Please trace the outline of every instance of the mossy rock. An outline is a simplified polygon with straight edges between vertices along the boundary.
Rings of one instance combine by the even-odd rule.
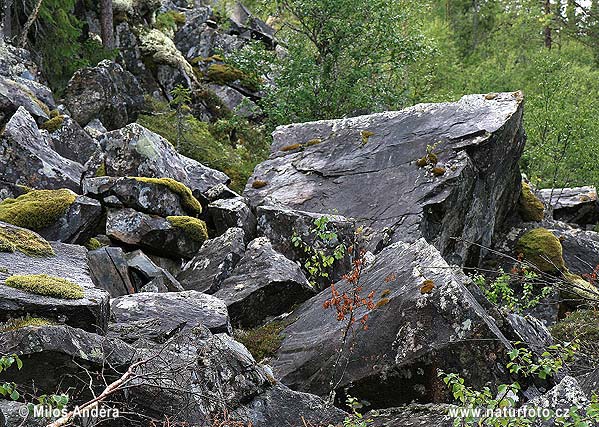
[[[272,357],[280,347],[284,336],[282,332],[286,326],[286,322],[279,322],[275,321],[264,326],[248,330],[235,330],[235,339],[244,345],[252,355],[256,361],[261,361],[266,358]]]
[[[80,299],[84,298],[84,290],[80,285],[65,279],[44,274],[34,274],[30,275],[16,275],[8,277],[4,285],[17,289],[34,294],[62,299]]]
[[[11,319],[5,322],[0,322],[0,332],[4,332],[17,330],[26,327],[38,327],[51,325],[55,325],[57,323],[52,320],[40,317],[33,317],[27,316],[25,317]]]
[[[529,184],[523,182],[522,184],[521,193],[519,201],[519,214],[524,221],[533,221],[538,222],[543,220],[544,216],[544,204],[534,195]]]
[[[525,260],[533,264],[541,271],[554,274],[567,271],[563,257],[563,249],[560,241],[555,235],[545,228],[538,228],[529,231],[522,235],[518,241],[516,247],[516,254],[522,254]]]
[[[41,129],[47,130],[48,132],[52,133],[59,129],[62,125],[64,121],[65,117],[66,116],[60,115],[58,115],[48,120],[44,123],[41,125]]]
[[[218,63],[213,63],[208,68],[206,72],[206,78],[210,81],[220,85],[227,85],[236,81],[241,85],[253,91],[256,91],[260,89],[260,84],[258,81],[242,71],[230,65]]]
[[[205,222],[196,218],[191,217],[187,216],[169,216],[166,218],[172,226],[180,229],[184,231],[187,236],[196,241],[202,243],[208,239],[208,235],[207,228]]]
[[[76,194],[67,189],[62,189],[58,190],[33,190],[14,199],[5,199],[0,205],[0,220],[17,226],[34,230],[41,230],[53,224],[66,212],[76,199]]]
[[[43,257],[54,256],[55,252],[48,242],[40,236],[33,232],[21,228],[0,226],[0,252],[13,252],[18,251],[30,257]]]
[[[101,248],[104,246],[98,239],[94,238],[90,238],[85,244],[84,246],[90,251],[96,250]]]
[[[185,209],[198,214],[202,213],[202,207],[200,203],[193,195],[191,190],[186,185],[171,178],[159,178],[137,177],[132,178],[141,182],[165,186],[180,197],[182,205]]]

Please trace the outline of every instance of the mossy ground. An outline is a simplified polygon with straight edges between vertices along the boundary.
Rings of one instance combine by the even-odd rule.
[[[0,332],[4,332],[17,330],[25,327],[34,326],[44,326],[57,324],[49,319],[38,317],[34,317],[26,316],[26,317],[11,319],[5,322],[0,323]]]
[[[543,272],[553,274],[567,271],[563,257],[563,251],[561,243],[555,235],[545,228],[538,228],[529,231],[522,235],[518,241],[516,247],[517,254],[522,254],[525,260],[531,263]]]
[[[46,257],[55,255],[54,251],[48,242],[37,234],[27,230],[9,227],[4,227],[0,226],[0,252],[13,252],[18,251],[28,256],[35,257]]]
[[[6,279],[5,285],[16,289],[35,294],[62,299],[82,299],[84,296],[84,289],[77,284],[65,279],[44,274],[33,274],[31,275],[14,275]]]
[[[529,184],[523,182],[519,202],[519,214],[524,221],[542,221],[544,217],[544,205],[533,193]]]
[[[578,352],[578,357],[584,359],[587,367],[590,363],[595,366],[599,366],[599,311],[583,309],[572,312],[551,328],[551,334],[557,341],[564,342],[571,342],[577,338],[580,343],[580,348]]]
[[[134,177],[137,181],[148,183],[165,186],[180,197],[181,202],[184,208],[199,215],[202,211],[202,207],[200,203],[193,195],[191,190],[186,185],[171,178],[158,178],[138,177]]]
[[[226,173],[231,179],[231,188],[236,191],[241,192],[256,165],[268,157],[270,140],[266,133],[261,128],[257,128],[244,121],[229,119],[223,119],[211,124],[199,121],[191,115],[186,118],[181,142],[178,149],[180,153],[205,165]],[[170,110],[149,115],[141,115],[137,121],[141,125],[162,136],[174,145],[178,139],[176,113]]]
[[[38,231],[51,225],[61,217],[75,201],[76,196],[72,191],[65,189],[59,190],[34,190],[29,192],[14,199],[5,199],[0,205],[0,220],[18,226]]]
[[[191,217],[187,216],[169,216],[166,218],[172,226],[181,229],[192,239],[197,241],[201,243],[208,239],[207,228],[205,222],[196,218]]]
[[[286,322],[279,322],[275,321],[264,326],[248,330],[235,330],[235,339],[245,345],[248,350],[252,354],[256,361],[260,361],[266,358],[273,356],[279,348],[284,337],[282,332],[286,326]]]

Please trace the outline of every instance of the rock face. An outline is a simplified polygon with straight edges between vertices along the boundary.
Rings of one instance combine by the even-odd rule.
[[[75,73],[69,82],[65,94],[65,103],[74,118],[82,127],[93,119],[100,119],[109,130],[120,128],[134,121],[137,116],[137,112],[144,106],[143,92],[136,78],[118,64],[107,60],[101,62],[95,67],[81,69]]]
[[[553,217],[555,220],[582,225],[592,224],[593,226],[599,222],[599,205],[597,199],[597,192],[595,187],[585,186],[587,187],[567,188],[545,189],[539,192],[541,198],[549,205],[553,206]]]
[[[25,108],[33,117],[38,118],[43,121],[48,119],[48,107],[42,102],[25,86],[11,79],[0,76],[0,123],[5,122],[20,107]]]
[[[325,310],[322,304],[331,297],[331,289],[326,289],[297,309],[283,333],[285,337],[273,363],[275,375],[292,388],[321,395],[326,394],[333,374],[339,390],[348,385],[348,393],[369,401],[375,407],[390,407],[413,401],[426,402],[448,400],[445,384],[437,377],[437,369],[462,374],[467,383],[477,387],[489,382],[496,385],[509,380],[506,372],[498,368],[510,344],[493,320],[479,304],[463,284],[468,280],[459,269],[449,267],[437,250],[422,238],[411,244],[398,242],[384,249],[361,275],[362,297],[374,291],[375,308],[369,312],[363,306],[355,313],[358,319],[368,313],[367,325],[373,325],[367,331],[356,325],[356,339],[348,339],[343,347],[342,340],[346,321],[337,321],[335,310]],[[344,353],[335,373],[333,365],[342,345]],[[335,287],[342,294],[349,284],[340,281]],[[475,347],[470,343],[471,339],[480,340]]]
[[[137,124],[131,124],[122,129],[107,133],[101,142],[104,153],[105,174],[109,176],[137,176],[159,178],[167,177],[183,183],[191,189],[196,197],[200,197],[205,191],[218,184],[226,184],[231,180],[223,173],[207,167],[193,160],[178,154],[174,148],[167,140]]]
[[[52,147],[57,153],[66,158],[84,165],[99,148],[99,143],[85,131],[81,127],[78,123],[68,116],[61,116],[62,123],[58,129],[50,133]]]
[[[240,228],[229,228],[222,236],[206,241],[195,257],[187,263],[177,277],[182,287],[187,290],[193,290],[212,294],[218,291],[221,287],[222,283],[231,273],[245,252],[244,233]]]
[[[102,208],[99,202],[88,197],[82,196],[78,196],[61,218],[50,226],[40,231],[41,235],[48,240],[69,243],[85,244],[88,240],[96,234],[95,231],[100,222],[102,214]]]
[[[322,213],[335,211],[344,216],[358,219],[370,241],[369,248],[380,248],[388,242],[404,241],[412,242],[423,236],[455,263],[477,265],[482,255],[480,247],[466,242],[473,242],[489,247],[496,230],[516,204],[520,193],[520,172],[517,163],[524,145],[524,132],[522,126],[522,93],[498,93],[493,99],[480,95],[465,96],[457,103],[423,104],[403,110],[347,119],[281,126],[274,133],[270,159],[257,166],[244,192],[254,207],[265,203],[266,198],[293,209]],[[464,242],[453,240],[455,236],[463,238]]]
[[[6,125],[4,132],[0,137],[0,175],[3,180],[39,189],[49,189],[68,188],[78,193],[83,168],[80,164],[64,158],[51,149],[51,144],[48,136],[41,133],[34,119],[23,107],[19,108]]]
[[[247,241],[252,240],[256,233],[256,219],[245,199],[241,197],[235,197],[228,199],[219,199],[209,204],[208,209],[209,215],[217,233],[222,234],[229,228],[234,227],[238,227],[243,229]]]
[[[202,324],[213,333],[232,333],[231,327],[225,303],[213,296],[194,291],[185,291],[183,292],[157,293],[140,293],[116,298],[111,301],[111,310],[113,322],[110,327],[110,335],[117,335],[125,341],[130,341],[132,337],[137,340],[142,336],[155,342],[164,343],[167,339],[184,330],[192,329]]]
[[[234,325],[238,325],[245,328],[257,326],[269,316],[277,316],[290,309],[293,305],[304,301],[316,293],[310,286],[298,265],[273,250],[271,243],[265,238],[257,238],[248,244],[245,254],[231,274],[221,285],[219,289],[214,295],[226,302]]]
[[[94,284],[99,288],[106,290],[112,299],[123,295],[133,294],[136,290],[129,276],[129,267],[123,251],[120,247],[104,247],[87,253],[87,257],[89,266]]]
[[[109,314],[109,295],[104,291],[94,287],[86,262],[86,251],[83,247],[55,242],[51,244],[56,256],[33,258],[19,252],[11,253],[0,252],[0,266],[5,266],[7,271],[0,273],[0,286],[2,297],[0,301],[0,321],[5,321],[9,318],[29,315],[42,317],[56,320],[71,326],[93,332],[101,332],[106,330]],[[84,298],[69,300],[34,294],[10,287],[4,285],[6,278],[12,275],[27,275],[30,274],[45,274],[66,279],[79,285],[84,289]]]

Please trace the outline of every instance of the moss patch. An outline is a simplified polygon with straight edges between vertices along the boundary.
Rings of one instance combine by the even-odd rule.
[[[209,66],[206,72],[206,76],[208,80],[220,85],[227,85],[236,81],[241,85],[251,90],[256,91],[260,89],[260,82],[238,69],[226,64],[214,63]]]
[[[34,190],[29,192],[14,199],[7,199],[0,203],[0,220],[15,225],[33,230],[40,230],[47,227],[55,222],[65,213],[75,200],[76,196],[72,191],[65,189],[59,190]]]
[[[266,181],[257,179],[252,182],[252,188],[257,189],[259,189],[264,187],[269,183]]]
[[[563,257],[563,251],[561,243],[555,235],[545,228],[538,228],[529,231],[520,237],[517,243],[516,248],[517,254],[522,254],[525,260],[533,264],[542,271],[548,273],[557,273],[567,271]]]
[[[32,326],[37,327],[42,326],[55,325],[56,323],[48,319],[39,317],[33,317],[28,316],[20,318],[11,319],[6,322],[0,323],[0,332],[4,332],[17,330],[26,327]]]
[[[433,176],[441,176],[445,174],[446,170],[446,169],[442,167],[437,166],[432,169]]]
[[[138,177],[134,177],[137,181],[159,185],[165,186],[180,197],[181,202],[184,208],[188,210],[200,214],[202,211],[202,207],[200,203],[193,195],[191,190],[185,185],[171,178],[156,178]]]
[[[9,227],[0,227],[0,252],[13,252],[18,251],[28,256],[35,257],[46,257],[55,255],[54,251],[48,242],[37,234],[27,230]]]
[[[533,193],[529,184],[523,182],[518,207],[521,218],[525,221],[542,221],[544,217],[544,205]]]
[[[101,248],[104,246],[98,239],[94,238],[90,238],[85,244],[84,246],[90,251],[96,250]]]
[[[186,17],[184,13],[173,10],[168,11],[157,15],[156,20],[156,27],[161,30],[167,30],[176,31],[178,27],[186,23]]]
[[[44,274],[34,274],[30,275],[14,275],[6,279],[5,285],[17,289],[27,292],[45,296],[63,299],[82,299],[84,296],[84,289],[75,283],[65,279]]]
[[[556,324],[551,329],[551,334],[556,340],[564,342],[571,342],[577,338],[580,343],[580,348],[578,351],[578,356],[585,360],[587,366],[590,358],[596,365],[599,361],[599,347],[597,344],[599,341],[599,312],[594,310],[578,310],[571,313],[565,318]]]
[[[181,229],[192,239],[201,243],[208,239],[207,228],[205,222],[196,218],[191,217],[187,216],[169,216],[166,218],[172,226]]]
[[[52,133],[59,129],[62,125],[64,121],[65,116],[61,115],[58,115],[48,120],[44,123],[41,125],[41,129],[47,130],[48,132]]]
[[[286,326],[286,322],[277,322],[275,321],[264,326],[249,330],[235,330],[235,339],[245,345],[256,361],[261,361],[266,358],[274,356],[276,352],[280,347],[284,336],[282,332]]]

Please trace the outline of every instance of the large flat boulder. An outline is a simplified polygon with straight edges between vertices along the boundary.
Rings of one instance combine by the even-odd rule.
[[[596,225],[599,220],[599,204],[597,200],[597,191],[595,187],[589,186],[584,187],[566,188],[557,188],[543,189],[539,191],[539,196],[546,204],[551,206],[554,219],[560,221],[582,225]]]
[[[418,105],[404,110],[351,118],[281,126],[274,131],[270,158],[257,166],[243,193],[254,207],[264,204],[280,203],[288,208],[319,213],[335,213],[358,220],[370,242],[369,249],[375,249],[396,241],[414,242],[422,236],[435,245],[445,257],[458,264],[477,265],[482,254],[480,245],[488,247],[497,229],[517,203],[520,192],[520,173],[518,164],[524,145],[525,136],[522,126],[522,93],[514,93],[464,96],[459,102]]]

